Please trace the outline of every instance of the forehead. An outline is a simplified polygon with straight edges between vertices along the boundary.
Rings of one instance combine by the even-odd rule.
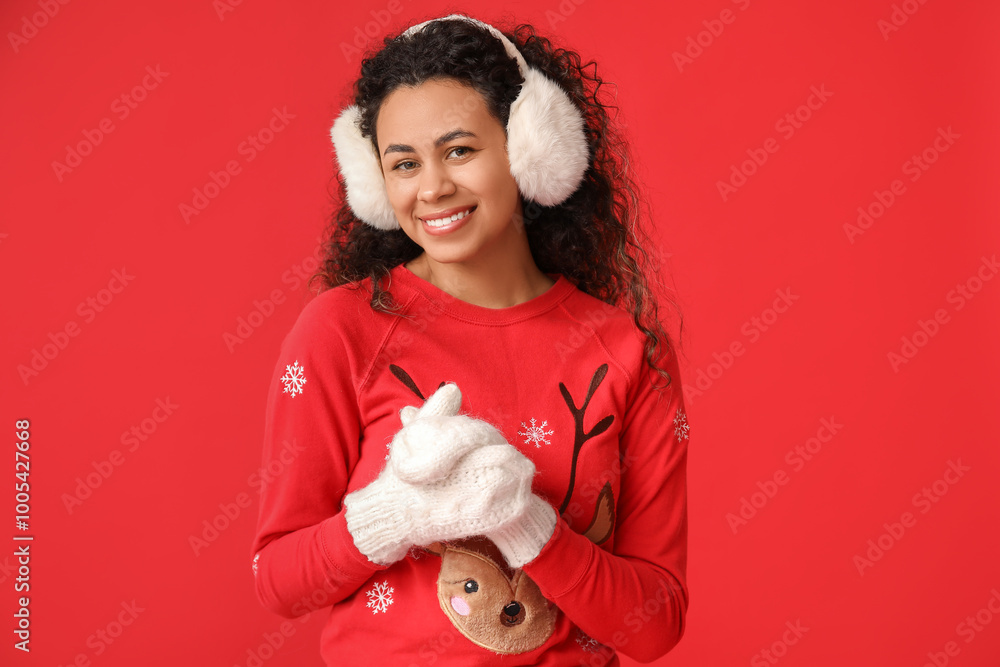
[[[432,142],[434,138],[459,126],[473,131],[486,129],[488,124],[501,125],[490,114],[485,100],[481,94],[473,88],[453,79],[435,79],[426,81],[417,86],[400,86],[387,96],[380,109],[376,123],[376,129],[381,145],[399,142]]]

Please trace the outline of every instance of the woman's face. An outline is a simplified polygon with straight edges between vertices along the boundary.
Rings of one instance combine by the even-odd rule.
[[[376,124],[382,170],[389,199],[402,229],[434,261],[491,265],[490,260],[503,261],[498,255],[510,250],[517,235],[521,234],[521,202],[517,185],[510,172],[504,127],[488,112],[484,98],[475,90],[453,79],[426,80],[421,86],[400,86],[384,100]]]

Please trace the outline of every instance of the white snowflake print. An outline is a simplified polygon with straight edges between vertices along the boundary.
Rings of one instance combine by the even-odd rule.
[[[684,440],[688,439],[689,427],[686,414],[681,410],[679,408],[673,421],[675,428],[675,435],[680,440]]]
[[[577,628],[576,642],[580,645],[583,650],[591,653],[595,653],[599,651],[601,644],[581,630],[582,629]]]
[[[372,609],[373,615],[381,612],[385,613],[389,605],[393,604],[393,588],[388,586],[388,582],[384,581],[381,583],[374,583],[372,589],[366,592],[369,599],[366,606]]]
[[[519,435],[525,436],[524,444],[533,443],[537,448],[541,448],[541,443],[550,444],[549,440],[545,436],[553,434],[552,430],[545,431],[544,428],[547,424],[547,420],[543,422],[540,426],[536,426],[536,418],[530,418],[531,426],[527,426],[523,421],[520,426],[525,427],[526,431],[518,431]]]
[[[257,575],[258,567],[259,553],[254,556],[252,564],[252,569],[255,576]]]
[[[303,392],[302,387],[307,381],[304,375],[304,368],[300,366],[296,360],[293,365],[286,365],[286,373],[281,379],[284,385],[284,393],[288,393],[293,397]]]

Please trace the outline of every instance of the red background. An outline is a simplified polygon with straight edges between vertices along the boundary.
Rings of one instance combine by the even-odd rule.
[[[0,663],[68,666],[81,653],[95,665],[245,665],[283,621],[262,609],[254,596],[249,547],[255,525],[265,394],[280,343],[309,296],[295,272],[307,267],[332,205],[328,190],[334,173],[328,131],[359,68],[360,56],[342,51],[367,27],[381,35],[456,9],[489,21],[521,19],[596,62],[614,85],[652,212],[656,241],[684,315],[682,371],[689,412],[690,608],[686,636],[661,665],[769,664],[759,652],[772,646],[784,665],[924,665],[931,657],[965,667],[999,664],[1000,617],[987,610],[992,590],[1000,590],[997,477],[1000,280],[973,280],[1000,249],[998,198],[998,4],[691,0],[651,10],[636,0],[514,1],[503,15],[495,3],[243,2],[221,15],[212,3],[69,2],[46,20],[38,1],[3,4],[0,265],[3,286],[1,426],[11,439],[16,419],[31,419],[31,655],[13,650],[15,541],[4,535],[0,561]],[[319,613],[299,622],[266,666],[318,665]],[[232,159],[241,171],[188,223],[178,209]],[[906,190],[853,243],[844,228],[897,178]],[[771,137],[779,148],[725,199],[717,185]],[[188,541],[242,494],[251,501],[197,556]],[[53,166],[107,117],[114,127],[72,171],[58,176]],[[7,444],[0,484],[1,532],[14,535],[13,446]],[[251,162],[238,147],[270,122],[274,108],[295,116]],[[246,340],[229,348],[224,337],[277,289],[282,299]],[[959,136],[914,182],[903,165],[934,143],[939,127]],[[824,418],[843,426],[800,470],[785,455],[816,435]],[[23,380],[18,370],[72,322],[80,327],[41,371]],[[112,103],[142,83],[148,66],[166,74],[125,119]],[[156,414],[157,398],[178,406],[131,452],[120,437]],[[809,101],[812,86],[830,93],[789,136],[775,123]],[[133,277],[98,314],[80,308],[123,269]],[[904,364],[889,361],[940,308],[943,321]],[[142,611],[110,645],[94,640],[133,599]],[[951,460],[969,469],[926,505],[913,497],[943,478]],[[69,511],[64,499],[101,464],[112,473]],[[856,562],[880,536],[887,550],[860,574]],[[745,497],[762,505],[745,524],[729,525]],[[798,299],[775,320],[767,310],[786,288]],[[809,628],[800,640],[781,651],[786,622]],[[898,539],[884,533],[906,511],[915,519]],[[971,280],[974,297],[960,302],[952,290]],[[694,57],[679,68],[673,54],[689,48]],[[980,612],[980,631],[959,625]],[[882,32],[895,11],[899,29]],[[771,321],[755,334],[753,316]],[[787,484],[767,487],[779,470]]]

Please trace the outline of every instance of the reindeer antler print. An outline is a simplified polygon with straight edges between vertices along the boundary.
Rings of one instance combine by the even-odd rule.
[[[407,372],[402,368],[394,364],[390,364],[389,367],[390,371],[408,388],[419,398],[422,400],[426,400],[413,380]],[[442,380],[438,387],[439,388],[447,383]]]
[[[565,497],[559,509],[560,514],[565,512],[569,504],[574,488],[578,455],[584,443],[588,440],[606,431],[614,421],[614,415],[608,415],[603,418],[588,432],[584,432],[584,414],[594,393],[608,372],[608,364],[604,363],[596,370],[591,380],[587,395],[581,406],[577,408],[574,401],[565,385],[560,381],[559,386],[560,391],[573,417],[575,425],[573,453],[572,457],[569,486]]]
[[[459,632],[473,643],[499,654],[518,654],[534,650],[544,644],[554,632],[559,610],[543,596],[537,585],[521,569],[511,570],[496,545],[481,536],[438,542],[421,547],[424,551],[441,556],[436,589],[440,608]],[[608,372],[608,364],[603,364],[593,373],[587,395],[578,408],[565,385],[559,382],[559,389],[574,419],[575,431],[569,487],[560,511],[564,513],[574,489],[578,456],[586,441],[606,431],[614,421],[614,415],[604,416],[588,433],[584,428],[584,416],[592,396]],[[610,538],[615,520],[614,499],[610,483],[605,483],[598,496],[594,517],[583,535],[598,545]],[[394,364],[389,364],[390,372],[418,398],[424,401],[424,396],[407,371]],[[407,410],[418,411],[414,406],[403,407],[400,418],[407,424]]]

